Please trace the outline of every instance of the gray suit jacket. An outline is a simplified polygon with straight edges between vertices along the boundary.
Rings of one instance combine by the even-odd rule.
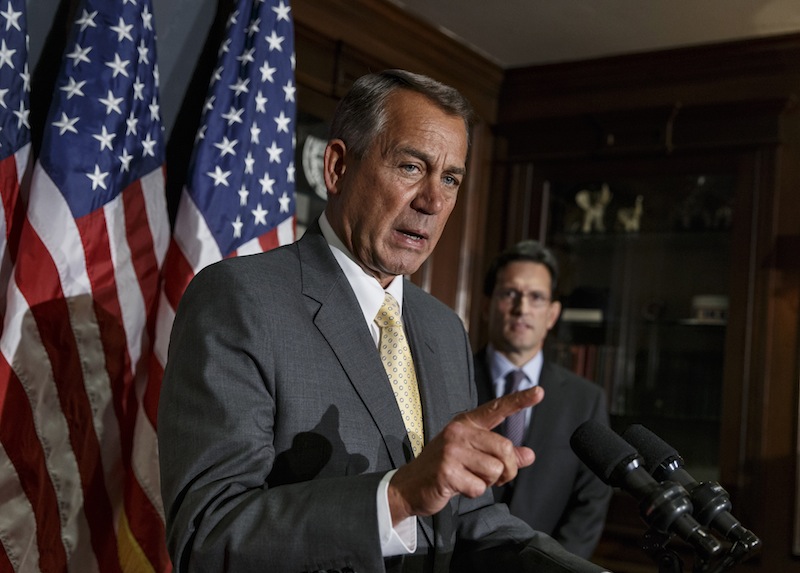
[[[602,533],[612,490],[579,460],[570,447],[570,436],[579,425],[590,419],[609,425],[605,394],[601,387],[553,363],[544,361],[539,383],[545,391],[545,399],[533,408],[531,423],[524,443],[536,452],[536,460],[532,466],[522,469],[511,486],[495,489],[495,498],[507,503],[512,514],[526,521],[532,528],[551,535],[571,552],[586,558],[591,556]],[[490,373],[487,355],[485,349],[475,355],[475,375],[480,404],[495,397]]]
[[[176,572],[355,571],[446,571],[493,570],[496,563],[538,572],[599,571],[596,567],[572,557],[547,536],[535,533],[492,500],[491,492],[475,500],[457,497],[438,515],[419,520],[418,551],[411,557],[382,559],[378,534],[376,496],[378,483],[385,473],[410,459],[410,447],[396,403],[356,298],[316,224],[298,242],[266,253],[226,260],[200,271],[185,292],[175,319],[159,407],[158,433],[169,550]],[[470,346],[461,321],[447,307],[411,284],[405,283],[403,315],[420,383],[426,439],[433,438],[453,415],[476,405]]]

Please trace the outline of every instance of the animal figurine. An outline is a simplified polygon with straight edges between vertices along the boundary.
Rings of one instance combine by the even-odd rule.
[[[584,212],[582,229],[583,233],[590,233],[593,229],[599,232],[605,231],[604,216],[606,207],[613,198],[608,185],[604,183],[599,192],[595,192],[588,190],[582,190],[576,193],[575,199],[576,203]]]
[[[636,232],[640,230],[640,223],[643,210],[643,195],[638,195],[635,200],[634,207],[620,208],[617,213],[617,220],[621,225],[623,230],[627,232]]]

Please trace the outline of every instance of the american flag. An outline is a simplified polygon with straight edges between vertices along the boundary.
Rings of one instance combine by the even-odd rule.
[[[0,543],[0,571],[112,572],[172,570],[165,548],[155,436],[156,404],[145,402],[146,364],[149,359],[161,267],[170,237],[164,189],[164,148],[160,116],[153,13],[150,0],[86,0],[79,3],[46,122],[41,151],[33,171],[28,206],[19,237],[19,252],[7,292],[7,308],[0,345]]]
[[[187,284],[203,267],[224,258],[261,252],[293,241],[295,237],[294,157],[296,104],[294,74],[294,32],[290,6],[286,0],[239,0],[227,23],[226,38],[219,49],[218,62],[210,84],[191,162],[188,182],[180,198],[173,235],[164,269],[164,288],[159,306],[154,359],[151,363],[151,382],[148,390],[153,400],[157,399],[167,355],[168,342],[175,311]]]
[[[16,252],[16,236],[24,214],[25,198],[20,195],[22,179],[29,174],[30,137],[29,106],[30,79],[27,58],[27,44],[26,7],[25,0],[6,0],[5,11],[0,10],[0,195],[2,199],[0,203],[0,321],[5,308],[5,292],[3,287],[7,284]]]

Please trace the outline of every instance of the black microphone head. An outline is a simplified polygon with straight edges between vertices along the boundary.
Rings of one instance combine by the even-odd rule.
[[[644,466],[648,473],[654,476],[661,467],[677,461],[680,468],[684,465],[683,460],[677,451],[654,433],[642,425],[634,424],[627,428],[622,437],[639,452],[644,460]]]
[[[580,425],[571,436],[570,445],[577,456],[599,477],[608,485],[619,487],[614,475],[616,469],[621,465],[638,457],[636,450],[608,427],[594,420],[589,420]]]

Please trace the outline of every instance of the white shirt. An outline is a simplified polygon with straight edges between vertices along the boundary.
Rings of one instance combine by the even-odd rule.
[[[396,299],[401,315],[403,300],[403,276],[396,276],[385,290],[375,277],[365,272],[356,262],[352,255],[334,232],[323,212],[319,219],[319,223],[322,233],[354,292],[377,349],[381,332],[374,320],[384,301],[385,292],[389,292]],[[416,549],[417,540],[416,533],[416,516],[409,517],[393,528],[388,500],[388,484],[396,469],[386,474],[379,484],[377,495],[379,534],[381,542],[382,555],[386,557],[396,555],[413,553]]]

